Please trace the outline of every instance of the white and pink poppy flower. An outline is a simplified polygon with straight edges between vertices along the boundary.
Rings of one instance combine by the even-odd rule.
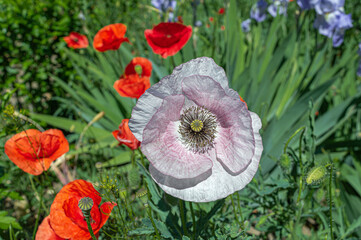
[[[187,201],[200,202],[208,202],[223,198],[245,187],[253,178],[257,170],[263,149],[262,140],[259,133],[261,126],[261,121],[257,114],[249,111],[245,103],[241,101],[237,92],[229,88],[227,78],[223,68],[219,67],[211,58],[203,57],[189,61],[175,68],[172,74],[164,78],[145,92],[139,99],[133,110],[129,126],[134,135],[141,143],[141,149],[150,162],[149,170],[152,177],[165,192],[171,195]]]

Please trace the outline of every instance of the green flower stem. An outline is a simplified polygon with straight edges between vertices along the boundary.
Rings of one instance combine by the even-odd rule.
[[[183,200],[179,200],[179,207],[181,219],[182,224],[183,232],[185,235],[188,235],[187,231],[186,222],[185,215],[184,206],[184,202]]]
[[[302,130],[306,130],[305,129],[304,125],[303,127],[301,127],[295,131],[293,135],[289,138],[285,145],[283,153],[285,154],[287,153],[287,149],[290,142],[298,133],[299,132]]]
[[[237,197],[237,201],[240,217],[241,215],[241,230],[244,230],[244,220],[241,207],[240,204],[240,200],[238,192],[236,193]]]
[[[192,223],[193,229],[193,238],[191,239],[196,239],[196,227],[195,216],[192,203],[193,202],[189,202],[190,212],[191,210],[192,221],[193,225]]]
[[[332,212],[332,179],[333,171],[333,167],[332,165],[328,168],[330,169],[329,184],[329,215],[330,215],[329,219],[330,223],[329,222],[330,228],[331,239],[334,240],[333,229]]]
[[[45,213],[46,212],[48,216],[49,214],[49,212],[44,203],[42,200],[42,198],[44,187],[42,183],[41,184],[41,194],[39,194],[37,190],[36,189],[36,188],[32,179],[32,177],[29,173],[28,175],[31,185],[33,191],[34,191],[36,198],[39,198],[40,207],[43,207]]]
[[[156,225],[152,216],[151,208],[149,206],[145,207],[147,208],[148,215],[151,221],[153,227],[155,231],[156,237],[157,239],[161,239],[159,233],[158,229],[157,229]]]
[[[243,231],[242,225],[239,221],[238,217],[237,216],[237,212],[236,214],[237,210],[235,206],[233,198],[233,194],[231,194],[230,197],[231,197],[231,201],[233,209],[234,216],[236,221],[242,229]]]
[[[146,167],[145,164],[144,157],[139,147],[138,149],[137,149],[140,155],[141,162],[144,167]]]
[[[304,172],[302,158],[302,141],[305,130],[304,126],[302,129],[301,135],[299,141],[299,165],[301,173],[301,176],[299,182],[299,191],[297,201],[297,206],[300,200],[302,190],[303,186]]]
[[[85,217],[87,224],[89,232],[92,238],[92,240],[97,240],[97,239],[94,234],[90,223],[90,217],[88,216],[86,217]]]
[[[41,190],[39,204],[39,206],[36,220],[33,233],[33,240],[35,240],[35,238],[39,222],[41,210],[42,205],[44,207],[45,207],[43,201],[43,196],[44,188],[42,185]],[[32,183],[32,180],[31,181]]]

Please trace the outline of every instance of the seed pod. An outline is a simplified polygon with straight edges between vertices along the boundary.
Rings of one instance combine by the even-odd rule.
[[[306,178],[306,183],[309,185],[315,185],[319,183],[325,178],[327,171],[326,167],[323,165],[319,165],[321,166],[316,166],[309,171]]]

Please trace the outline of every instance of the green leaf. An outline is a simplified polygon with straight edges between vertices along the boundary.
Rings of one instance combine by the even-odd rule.
[[[42,121],[43,121],[55,127],[63,129],[68,131],[72,130],[77,133],[81,133],[87,125],[87,124],[74,120],[70,120],[66,118],[58,117],[42,114],[30,113],[31,118],[35,120]],[[92,126],[91,125],[85,133],[85,136],[89,137],[93,137],[97,139],[98,141],[106,138],[112,136],[112,133],[103,129],[97,128]]]
[[[356,229],[361,227],[361,216],[359,216],[358,219],[354,220],[352,224],[350,225],[345,234],[341,236],[341,239],[343,239],[355,231]]]

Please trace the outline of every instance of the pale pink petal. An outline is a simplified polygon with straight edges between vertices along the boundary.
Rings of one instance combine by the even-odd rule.
[[[215,63],[213,59],[206,57],[201,57],[182,64],[174,69],[172,74],[163,78],[156,84],[150,88],[138,99],[137,104],[132,111],[132,116],[129,122],[129,128],[137,139],[142,142],[142,135],[145,127],[150,119],[161,105],[164,98],[171,95],[181,94],[181,86],[184,78],[193,75],[205,75],[210,77],[220,84],[225,90],[227,95],[233,98],[239,98],[239,95],[233,90],[228,87],[228,80],[223,69]]]
[[[224,169],[220,162],[211,157],[213,164],[211,177],[210,176],[203,181],[192,187],[182,189],[169,185],[162,184],[159,180],[159,176],[154,177],[150,166],[150,171],[154,179],[161,188],[167,193],[173,196],[187,201],[198,202],[209,202],[224,198],[231,194],[244,188],[253,178],[257,171],[263,148],[261,136],[258,132],[262,125],[260,120],[256,113],[249,112],[252,119],[252,127],[254,132],[255,146],[255,150],[251,162],[244,171],[237,175],[232,175]]]
[[[182,88],[185,95],[199,106],[203,106],[215,114],[220,125],[217,129],[218,133],[215,139],[215,147],[217,159],[230,174],[238,174],[246,169],[248,165],[249,165],[254,154],[255,144],[252,128],[251,116],[245,105],[240,101],[239,97],[235,98],[228,96],[220,84],[207,76],[201,76],[195,75],[184,79]]]
[[[194,178],[203,174],[212,168],[212,161],[207,154],[196,154],[186,148],[179,139],[178,127],[180,115],[186,98],[182,95],[173,95],[165,98],[162,104],[149,122],[144,130],[143,137],[143,141],[141,145],[142,152],[147,156],[153,167],[163,174],[178,179],[183,179]]]

